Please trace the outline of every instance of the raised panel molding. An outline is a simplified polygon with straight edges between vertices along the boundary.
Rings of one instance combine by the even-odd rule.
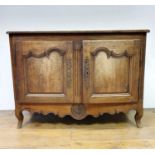
[[[127,50],[126,50],[123,52],[119,54],[118,54],[113,51],[108,49],[109,48],[104,47],[100,47],[96,49],[92,52],[91,51],[92,56],[96,56],[99,52],[105,52],[107,56],[107,58],[113,57],[118,58],[125,57],[123,56],[128,57],[129,57],[129,58],[133,56],[135,54],[129,54]]]
[[[35,51],[31,50],[29,50],[28,54],[24,55],[22,55],[26,58],[34,57],[35,58],[49,57],[52,52],[56,52],[60,54],[62,57],[64,55],[66,51],[58,48],[50,48],[48,49],[43,52],[39,54],[36,54]]]

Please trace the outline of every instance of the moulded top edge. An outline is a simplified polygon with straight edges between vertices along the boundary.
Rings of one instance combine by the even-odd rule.
[[[135,29],[133,30],[61,30],[45,31],[8,31],[5,33],[10,34],[51,34],[62,33],[66,34],[67,33],[74,33],[72,34],[77,33],[146,33],[151,31],[148,29]]]

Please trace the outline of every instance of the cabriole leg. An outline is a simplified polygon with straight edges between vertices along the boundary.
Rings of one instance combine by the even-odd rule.
[[[23,119],[24,118],[22,112],[22,110],[16,109],[15,112],[15,114],[18,120],[18,123],[17,128],[21,128],[22,127]]]
[[[142,127],[141,123],[141,119],[143,115],[143,112],[138,110],[137,110],[135,115],[135,119],[137,127],[140,128]]]

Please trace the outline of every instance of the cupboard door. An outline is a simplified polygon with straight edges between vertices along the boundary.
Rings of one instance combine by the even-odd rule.
[[[16,66],[17,64],[16,71],[16,85],[17,89],[16,89],[18,96],[16,96],[18,102],[21,103],[29,102],[32,103],[69,103],[73,102],[73,78],[72,80],[73,74],[73,60],[72,41],[43,41],[45,40],[37,41],[32,40],[30,41],[20,41],[16,42]]]
[[[117,103],[138,102],[138,92],[139,74],[140,52],[140,40],[136,39],[135,40],[131,39],[125,40],[85,40],[83,43],[83,99],[84,103]]]

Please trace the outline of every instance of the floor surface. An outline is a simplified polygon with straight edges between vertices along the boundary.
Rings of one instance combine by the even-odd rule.
[[[0,111],[0,148],[61,148],[109,148],[155,148],[155,109],[144,109],[144,115],[142,121],[143,128],[137,128],[135,124],[134,117],[135,112],[133,111],[129,112],[128,115],[122,114],[122,113],[114,115],[105,114],[97,119],[92,117],[88,117],[81,121],[76,121],[68,116],[64,118],[60,118],[51,114],[45,116],[40,114],[34,114],[32,115],[27,112],[24,112],[24,119],[23,126],[20,130],[16,128],[17,124],[17,120],[14,114],[14,111]]]

